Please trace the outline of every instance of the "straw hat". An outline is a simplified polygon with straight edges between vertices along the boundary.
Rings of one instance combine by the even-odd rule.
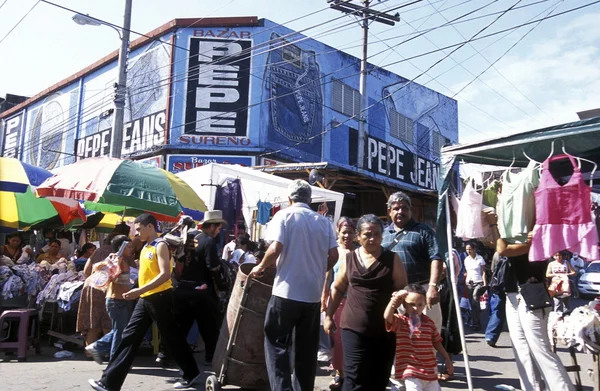
[[[213,211],[208,211],[204,212],[204,218],[199,224],[201,225],[207,223],[214,223],[227,224],[226,220],[223,219],[222,211],[220,210],[211,210]]]

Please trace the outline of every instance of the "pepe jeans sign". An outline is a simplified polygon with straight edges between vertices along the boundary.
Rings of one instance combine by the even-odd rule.
[[[186,98],[185,129],[185,134],[222,135],[247,137],[247,128],[250,75],[250,40],[236,40],[201,38],[191,37],[190,42],[190,53],[188,65],[188,77]]]
[[[439,164],[424,158],[410,151],[403,149],[372,136],[367,136],[365,148],[365,161],[364,168],[372,173],[383,175],[389,178],[429,190],[437,190],[437,183],[439,172]],[[351,130],[350,135],[350,165],[356,165],[356,152],[358,149],[358,135],[356,131]]]
[[[135,120],[124,125],[123,129],[124,133],[123,138],[122,155],[130,154],[141,151],[145,151],[164,143],[166,119],[165,111],[161,111]],[[102,131],[86,136],[77,140],[76,147],[78,160],[93,157],[109,155],[112,138],[112,133],[110,128]]]
[[[19,146],[19,142],[22,130],[23,124],[23,111],[21,113],[9,119],[5,122],[4,133],[4,144],[2,150],[2,157],[18,158]]]

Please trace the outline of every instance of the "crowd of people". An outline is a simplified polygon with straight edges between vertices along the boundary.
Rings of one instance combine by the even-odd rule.
[[[223,263],[236,269],[241,264],[255,264],[249,277],[261,277],[267,268],[277,267],[264,325],[264,346],[268,379],[272,390],[314,390],[321,326],[331,338],[333,375],[330,390],[385,390],[391,380],[394,385],[403,384],[406,390],[440,390],[439,380],[452,378],[454,370],[451,354],[447,350],[448,307],[444,292],[447,271],[432,228],[413,219],[411,198],[403,192],[392,193],[386,205],[391,223],[387,226],[376,215],[368,214],[356,220],[342,216],[333,227],[328,218],[311,209],[311,187],[306,181],[296,180],[289,186],[289,206],[277,212],[269,223],[264,241],[253,242],[243,226],[235,227],[235,238],[219,249],[220,232],[226,225],[220,210],[207,211],[197,230],[188,230],[176,245],[160,232],[155,217],[145,213],[134,219],[135,237],[129,236],[129,227],[117,227],[98,248],[90,243],[78,250],[52,235],[45,238],[44,249],[35,261],[53,263],[66,256],[70,257],[87,278],[82,291],[76,329],[85,336],[86,352],[99,363],[108,362],[101,379],[88,381],[94,390],[120,390],[133,363],[137,350],[152,324],[156,324],[161,336],[160,360],[172,360],[181,370],[182,377],[173,387],[180,389],[192,387],[201,380],[201,372],[186,337],[193,334],[194,323],[205,345],[204,364],[211,365],[214,356],[223,314],[220,302],[227,289],[223,280]],[[494,347],[507,320],[522,388],[528,390],[541,390],[543,382],[549,390],[571,390],[572,386],[561,362],[552,351],[546,330],[548,308],[528,308],[518,289],[524,284],[548,282],[558,310],[567,311],[571,284],[569,279],[585,267],[576,254],[569,263],[564,252],[557,253],[551,263],[527,261],[531,243],[507,243],[497,235],[489,242],[495,245],[493,257],[479,254],[477,242],[466,242],[464,253],[455,253],[454,259],[459,282],[470,309],[470,326],[474,332],[481,329],[481,297],[487,290],[491,315],[484,334],[488,344]],[[118,270],[111,278],[104,291],[95,288],[92,274],[112,253]],[[0,249],[3,255],[16,260],[32,250],[21,246],[19,235],[9,235],[6,245]],[[437,352],[445,371],[439,374]]]

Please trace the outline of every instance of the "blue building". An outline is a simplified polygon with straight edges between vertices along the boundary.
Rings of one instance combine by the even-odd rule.
[[[400,188],[415,195],[415,216],[426,220],[434,219],[440,147],[446,143],[458,141],[457,104],[455,100],[376,66],[370,65],[367,86],[365,158],[362,169],[358,169],[359,83],[360,60],[268,20],[254,17],[175,19],[131,43],[128,66],[126,112],[122,150],[123,157],[148,160],[174,172],[213,162],[258,166],[275,165],[264,169],[283,175],[308,178],[307,169],[317,168],[324,177],[322,185],[346,193],[347,214],[358,215],[366,211],[385,214],[385,194]],[[15,157],[32,164],[51,169],[93,156],[107,155],[110,151],[114,88],[117,72],[117,51],[0,115],[2,155]],[[300,166],[280,163],[307,163]]]

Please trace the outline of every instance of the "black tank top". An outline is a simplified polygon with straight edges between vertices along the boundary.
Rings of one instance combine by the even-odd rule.
[[[376,335],[386,332],[383,314],[394,290],[393,281],[393,268],[394,252],[385,249],[375,262],[365,272],[357,256],[358,249],[351,253],[347,260],[346,269],[349,284],[346,302],[342,314],[340,327],[368,335]]]

